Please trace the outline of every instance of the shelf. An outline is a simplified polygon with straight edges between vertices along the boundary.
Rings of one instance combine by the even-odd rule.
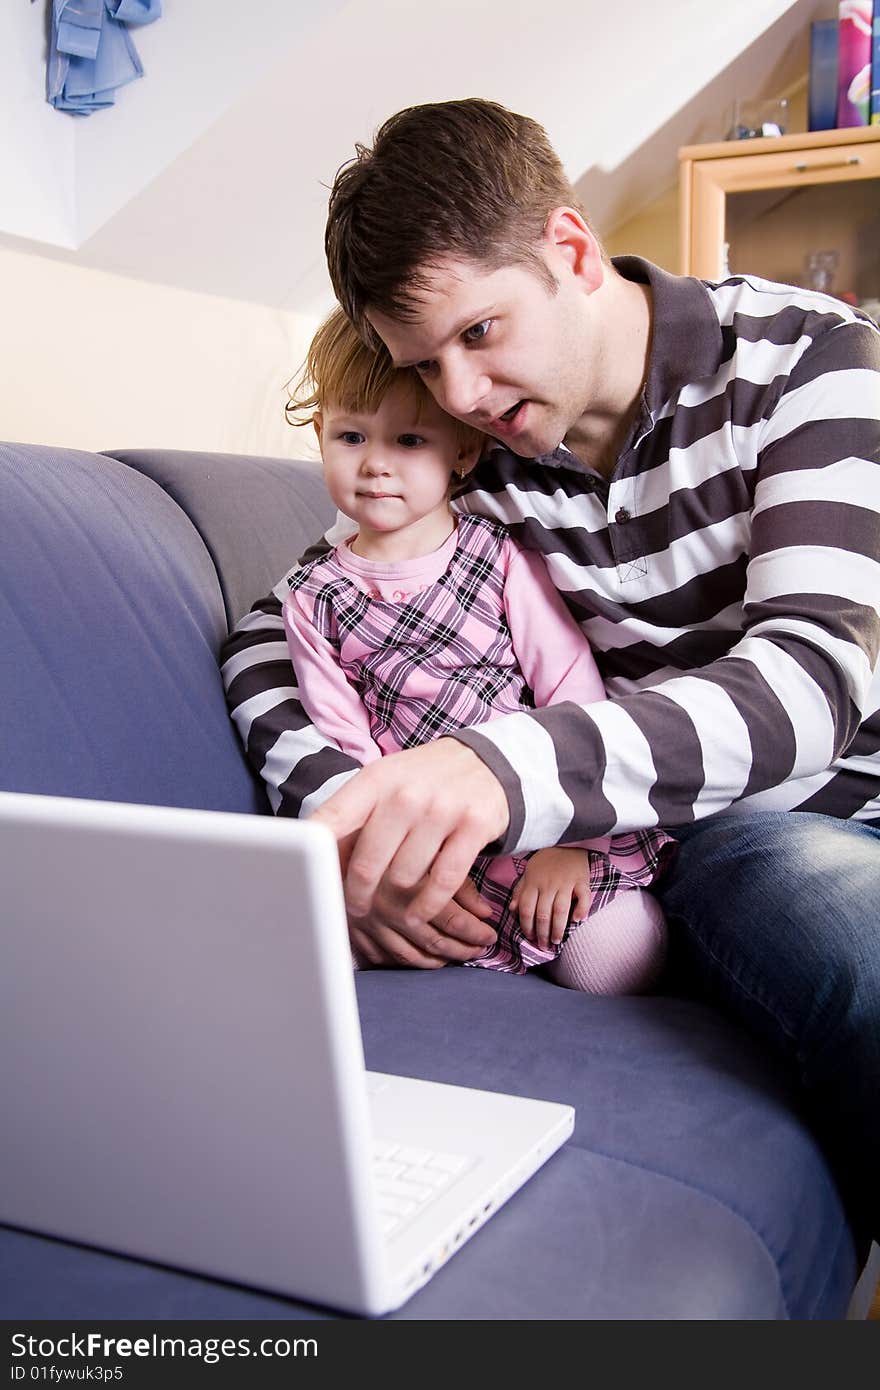
[[[852,291],[859,300],[880,297],[880,127],[875,126],[683,147],[679,152],[682,272],[710,279],[720,278],[725,270],[724,248],[727,243],[729,270],[792,283],[805,283],[805,257],[811,250],[832,249],[839,253],[839,265],[832,292]]]

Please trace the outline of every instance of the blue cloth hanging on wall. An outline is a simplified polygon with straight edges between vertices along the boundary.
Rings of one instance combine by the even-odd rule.
[[[161,0],[53,0],[47,66],[47,101],[57,109],[82,117],[114,104],[117,88],[143,75],[143,68],[128,30],[129,26],[143,25],[158,19],[162,12]]]

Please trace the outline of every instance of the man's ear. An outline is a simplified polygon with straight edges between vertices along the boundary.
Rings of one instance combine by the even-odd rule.
[[[603,284],[605,268],[599,243],[585,221],[583,215],[573,208],[562,206],[554,209],[547,218],[542,235],[542,249],[550,269],[557,275],[560,268],[566,269],[578,279],[589,294]]]

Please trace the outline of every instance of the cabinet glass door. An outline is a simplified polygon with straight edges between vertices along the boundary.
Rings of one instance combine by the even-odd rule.
[[[752,273],[788,283],[825,290],[855,302],[880,299],[880,180],[857,179],[827,183],[726,193],[724,238],[727,243],[727,263],[732,273]]]

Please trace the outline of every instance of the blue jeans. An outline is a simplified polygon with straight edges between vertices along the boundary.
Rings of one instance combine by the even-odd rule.
[[[858,1237],[880,1239],[880,824],[840,820],[813,813],[768,811],[751,814],[719,815],[672,832],[681,844],[677,857],[657,889],[670,925],[668,988],[708,999],[787,1059],[801,1085],[808,1118],[825,1149]]]

